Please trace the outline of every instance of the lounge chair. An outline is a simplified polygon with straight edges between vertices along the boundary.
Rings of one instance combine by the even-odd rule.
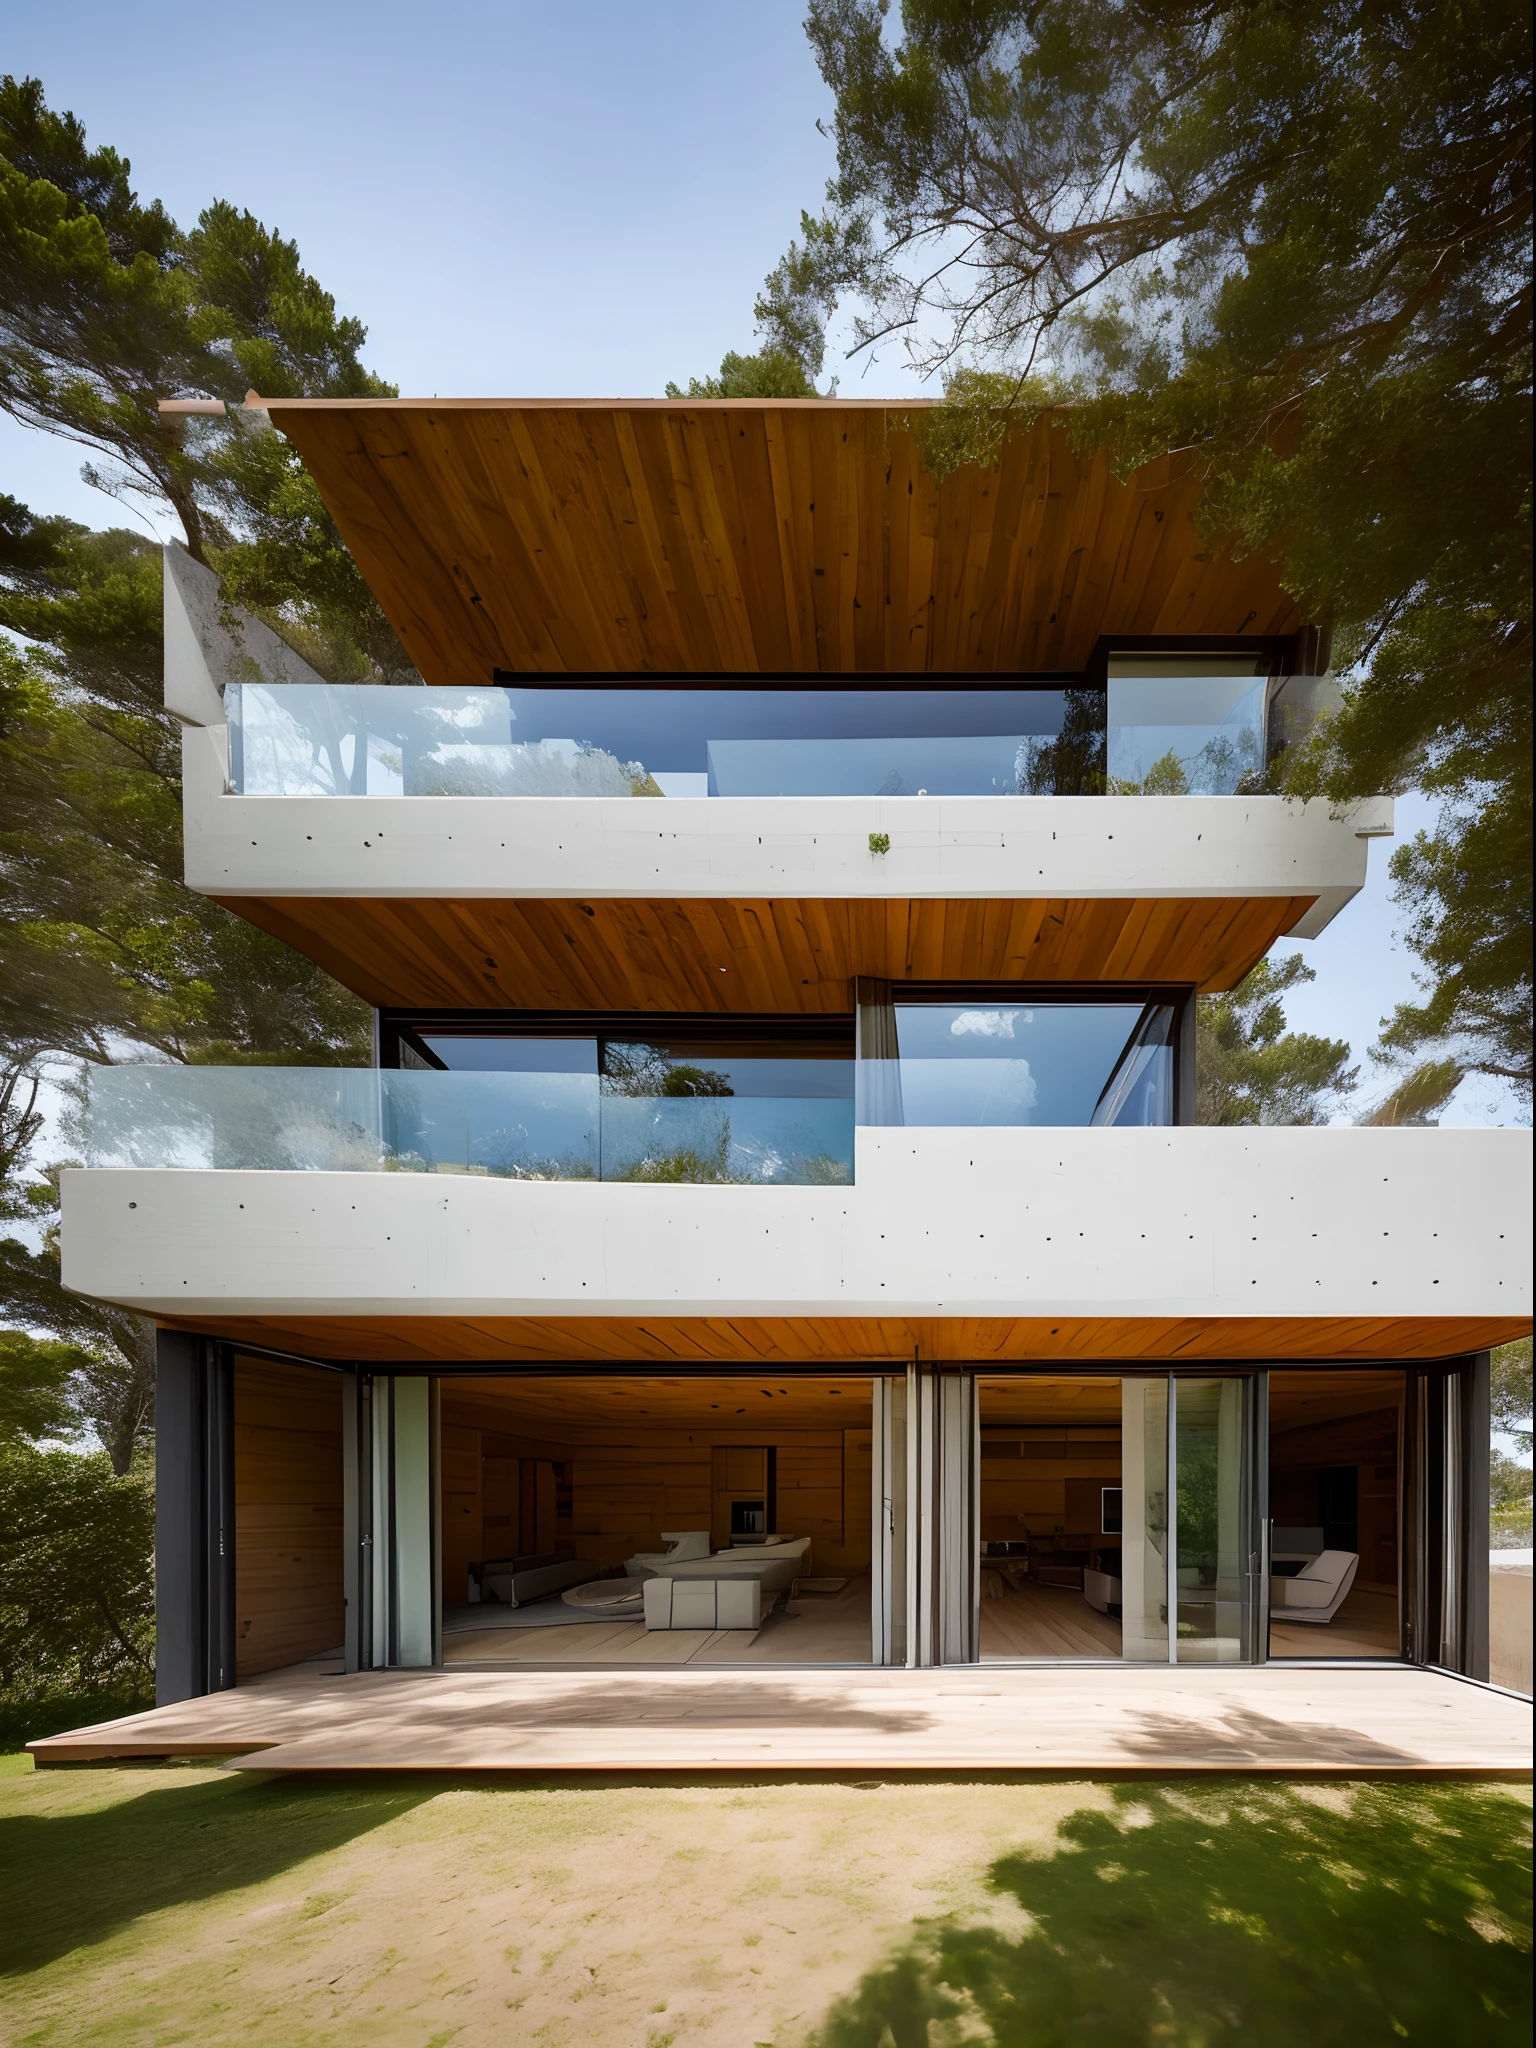
[[[1358,1568],[1359,1554],[1326,1549],[1294,1577],[1270,1577],[1271,1619],[1320,1625],[1331,1622],[1351,1588]]]

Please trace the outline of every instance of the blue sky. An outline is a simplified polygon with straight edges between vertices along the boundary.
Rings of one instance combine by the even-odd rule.
[[[568,8],[517,0],[438,0],[430,7],[388,0],[269,4],[256,12],[162,0],[58,0],[23,8],[12,0],[0,63],[43,80],[49,100],[132,160],[134,183],[188,225],[213,197],[227,198],[298,241],[306,265],[369,330],[368,363],[410,394],[643,396],[716,367],[726,349],[751,346],[751,301],[806,208],[818,207],[834,153],[815,125],[831,108],[802,32],[803,0],[703,5],[694,0],[587,0]],[[1412,961],[1396,943],[1384,872],[1391,843],[1374,843],[1368,889],[1319,941],[1295,942],[1319,976],[1287,1006],[1296,1025],[1348,1038],[1362,1057],[1381,1016],[1412,991]],[[0,419],[0,491],[99,525],[126,516],[79,480],[80,451]],[[893,349],[871,365],[836,365],[847,393],[908,397],[921,388]],[[1516,1121],[1507,1090],[1466,1082],[1446,1122]],[[1427,806],[1411,799],[1398,807],[1408,829],[1428,821]]]

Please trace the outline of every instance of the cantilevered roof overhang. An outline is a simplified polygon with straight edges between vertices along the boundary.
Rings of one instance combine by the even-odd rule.
[[[1242,640],[1292,635],[1305,623],[1270,561],[1213,543],[1196,522],[1201,481],[1190,458],[1164,458],[1120,481],[1103,453],[1075,454],[1058,416],[1008,440],[995,469],[968,464],[935,481],[913,430],[925,406],[873,400],[272,400],[249,398],[297,448],[362,571],[426,682],[438,685],[484,684],[498,674],[1082,674],[1105,637]]]

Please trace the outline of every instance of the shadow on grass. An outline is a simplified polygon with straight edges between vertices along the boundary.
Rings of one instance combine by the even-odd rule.
[[[88,1810],[0,1817],[0,1975],[34,1970],[77,1948],[102,1940],[146,1913],[204,1900],[272,1878],[408,1811],[442,1789],[424,1784],[305,1784],[232,1777],[138,1790]],[[72,1789],[80,1788],[82,1775],[68,1774]]]
[[[1077,1812],[1062,1825],[1055,1855],[1003,1857],[988,1873],[993,1887],[1021,1905],[1031,1922],[1019,1935],[943,1921],[918,1924],[911,1943],[836,2005],[814,2038],[818,2048],[931,2048],[935,2041],[988,2041],[1000,2048],[1056,2048],[1056,2044],[1244,2044],[1244,2048],[1354,2048],[1406,2039],[1436,2045],[1530,2042],[1530,1810],[1515,1798],[1482,1788],[1369,1785],[1318,1793],[1250,1785],[1116,1788],[1113,1812]]]

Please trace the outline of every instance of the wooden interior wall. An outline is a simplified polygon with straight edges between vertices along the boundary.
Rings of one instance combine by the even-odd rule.
[[[1296,1527],[1317,1526],[1321,1519],[1319,1476],[1325,1468],[1352,1467],[1357,1471],[1359,1584],[1365,1590],[1397,1592],[1399,1581],[1399,1411],[1389,1407],[1270,1434],[1270,1512],[1274,1521]]]
[[[1101,1428],[1025,1429],[1004,1426],[983,1429],[981,1465],[981,1534],[984,1541],[1019,1540],[1029,1528],[1038,1533],[1102,1534],[1100,1488],[1119,1484],[1122,1472],[1120,1431]]]
[[[1195,983],[1204,991],[1230,989],[1311,906],[1313,897],[998,899],[573,900],[228,896],[216,900],[308,956],[374,1006],[848,1014],[851,978],[1029,982],[1163,981]]]
[[[749,1443],[740,1432],[628,1431],[608,1439],[597,1429],[569,1448],[573,1506],[569,1542],[576,1556],[609,1568],[639,1551],[659,1548],[661,1530],[709,1529],[716,1548],[729,1543],[729,1492],[751,1491],[747,1479],[761,1486],[762,1448],[771,1440],[776,1452],[778,1533],[811,1537],[816,1568],[849,1572],[868,1568],[870,1547],[870,1430],[754,1432]],[[465,1596],[453,1589],[467,1576],[468,1563],[515,1550],[484,1512],[495,1485],[516,1490],[505,1459],[481,1458],[480,1550],[465,1548],[473,1524],[467,1514],[450,1521],[450,1501],[466,1503],[475,1498],[467,1485],[449,1496],[449,1443],[466,1446],[474,1431],[444,1421],[444,1598],[457,1601]],[[714,1487],[716,1460],[722,1453],[733,1473],[717,1498]],[[448,1538],[450,1526],[465,1533],[455,1545]],[[737,1485],[733,1467],[740,1464],[742,1483]],[[517,1528],[513,1506],[507,1525]]]
[[[345,1631],[342,1541],[342,1382],[339,1374],[237,1357],[234,1373],[236,1675],[241,1680],[342,1646]]]
[[[484,1462],[482,1456],[482,1432],[478,1429],[444,1421],[440,1423],[441,1598],[446,1607],[467,1600],[470,1563],[483,1561],[486,1555],[484,1519]]]

